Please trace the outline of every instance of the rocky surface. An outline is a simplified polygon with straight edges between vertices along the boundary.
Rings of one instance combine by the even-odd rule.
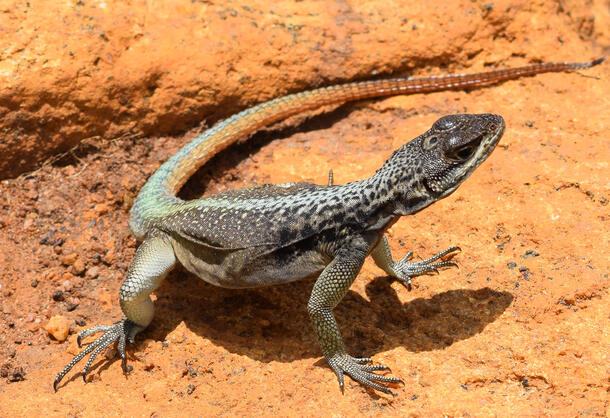
[[[610,51],[608,2],[450,1],[437,6],[402,6],[389,2],[206,2],[81,2],[12,3],[0,6],[0,169],[6,178],[37,166],[52,154],[70,149],[35,171],[0,183],[0,415],[122,415],[378,415],[608,415],[610,328],[608,200],[610,64],[573,74],[548,74],[473,91],[408,96],[348,105],[255,135],[248,143],[223,151],[188,184],[182,196],[193,197],[264,182],[312,181],[323,184],[331,167],[337,184],[369,176],[400,145],[428,128],[441,115],[458,112],[496,112],[507,120],[507,131],[496,151],[455,194],[420,213],[399,221],[388,233],[396,255],[413,249],[420,258],[457,243],[464,249],[455,259],[461,267],[418,278],[411,292],[388,279],[369,261],[336,312],[349,352],[387,364],[406,384],[396,387],[397,398],[369,392],[348,378],[342,395],[313,338],[305,307],[312,280],[250,291],[219,289],[177,269],[156,293],[156,319],[127,352],[134,371],[124,378],[119,362],[100,356],[86,385],[74,371],[53,393],[52,378],[77,351],[75,333],[87,326],[115,321],[121,314],[115,297],[137,244],[127,228],[127,212],[140,187],[157,166],[208,124],[254,103],[289,92],[350,80],[394,74],[420,75],[478,71],[499,66],[516,66],[540,60],[589,60]],[[56,341],[45,328],[64,334],[67,326],[70,334],[65,342]],[[183,137],[169,137],[191,127],[196,127]]]
[[[314,2],[218,1],[83,1],[7,2],[0,6],[0,155],[0,177],[13,176],[36,167],[50,155],[67,150],[84,139],[100,136],[107,139],[135,135],[153,136],[182,133],[206,120],[211,123],[252,104],[292,91],[349,80],[396,73],[409,74],[415,69],[460,68],[506,63],[512,57],[567,59],[592,55],[592,44],[608,45],[610,38],[610,15],[606,0],[589,1],[586,7],[578,1],[556,1],[503,0],[494,2],[461,0],[439,2],[435,5],[391,2],[351,2],[335,1]]]

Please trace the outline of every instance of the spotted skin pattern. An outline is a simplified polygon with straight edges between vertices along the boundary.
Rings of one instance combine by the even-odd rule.
[[[69,362],[53,381],[54,390],[67,372],[91,352],[82,374],[84,380],[97,354],[115,342],[126,370],[125,346],[153,320],[153,305],[150,295],[177,263],[209,283],[228,288],[260,287],[318,275],[307,308],[323,354],[336,374],[343,390],[345,374],[367,387],[386,393],[393,393],[387,386],[401,382],[398,378],[375,374],[388,367],[369,364],[372,359],[351,357],[347,352],[332,311],[349,289],[368,255],[390,276],[410,287],[412,277],[455,264],[449,260],[439,260],[459,249],[452,247],[425,260],[409,263],[412,253],[395,262],[384,233],[399,217],[417,212],[452,193],[491,153],[504,132],[504,120],[493,114],[446,116],[436,121],[428,131],[399,148],[374,175],[367,179],[342,185],[333,185],[331,170],[327,186],[304,183],[266,185],[231,191],[196,200],[182,201],[175,194],[194,172],[224,148],[246,139],[256,130],[290,116],[326,105],[377,97],[455,89],[467,89],[545,72],[573,71],[599,64],[602,59],[584,63],[545,63],[510,69],[463,75],[355,82],[293,94],[258,105],[237,114],[211,128],[182,148],[156,171],[142,188],[130,212],[130,229],[141,242],[119,292],[119,302],[125,317],[112,325],[98,325],[81,332],[77,341],[99,332],[103,333]]]

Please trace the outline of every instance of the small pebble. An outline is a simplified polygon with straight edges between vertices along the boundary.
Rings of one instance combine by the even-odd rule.
[[[104,203],[100,203],[95,206],[94,210],[98,216],[102,215],[106,213],[111,209],[110,206]]]
[[[149,371],[153,369],[154,369],[155,365],[153,361],[152,363],[152,360],[146,359],[145,362],[144,366],[144,370]]]
[[[32,189],[26,193],[26,197],[32,200],[34,200],[38,199],[38,193],[36,190]]]
[[[72,253],[62,257],[61,262],[63,264],[67,266],[73,265],[76,261],[77,261],[78,257],[76,253]]]
[[[23,381],[25,378],[26,373],[25,372],[23,368],[19,366],[18,365],[8,377],[8,381],[10,382],[14,382]]]
[[[82,275],[85,271],[86,268],[84,263],[82,260],[78,259],[73,263],[72,268],[72,269],[75,275]]]
[[[100,268],[96,266],[94,266],[86,270],[86,278],[90,279],[94,279],[98,277]]]
[[[66,310],[70,312],[74,310],[79,306],[80,302],[81,301],[77,298],[75,297],[71,297],[67,300],[66,305]]]
[[[537,256],[541,255],[537,252],[533,250],[526,250],[525,254],[520,257],[525,258],[539,257]]]
[[[57,315],[50,318],[49,322],[45,325],[44,329],[50,334],[52,335],[54,339],[61,342],[66,340],[69,333],[70,324],[69,320],[65,317],[61,315]]]

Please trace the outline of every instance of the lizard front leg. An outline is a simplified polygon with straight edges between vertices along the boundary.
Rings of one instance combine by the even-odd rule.
[[[410,289],[412,277],[428,272],[435,271],[439,268],[449,266],[456,266],[455,262],[448,260],[435,263],[433,262],[455,251],[460,250],[458,246],[453,246],[427,259],[414,262],[408,262],[414,253],[410,250],[403,258],[397,261],[393,260],[390,248],[385,234],[371,253],[371,255],[376,265],[386,272],[390,276],[399,280]]]
[[[361,268],[371,246],[361,237],[352,240],[338,251],[331,263],[327,265],[314,285],[308,305],[308,310],[312,324],[323,353],[330,366],[335,371],[342,391],[344,387],[344,380],[343,375],[347,374],[355,380],[365,385],[385,393],[392,393],[388,388],[378,384],[374,381],[393,383],[403,382],[399,379],[377,375],[371,372],[388,369],[382,365],[367,365],[371,362],[371,358],[357,358],[347,355],[337,323],[332,313],[332,309],[338,304],[347,292]]]
[[[125,350],[126,340],[133,344],[135,335],[147,327],[152,320],[154,310],[152,301],[149,296],[159,285],[176,263],[176,258],[169,239],[164,233],[155,232],[150,234],[139,247],[129,268],[126,278],[121,287],[119,293],[120,305],[125,317],[121,320],[112,325],[98,325],[85,330],[78,334],[77,341],[80,348],[82,339],[97,332],[104,332],[101,336],[91,343],[81,352],[58,374],[53,383],[54,390],[65,375],[83,358],[88,354],[92,353],[83,370],[82,374],[84,381],[94,359],[107,347],[113,343],[118,342],[118,350],[122,360],[123,369],[127,370]]]

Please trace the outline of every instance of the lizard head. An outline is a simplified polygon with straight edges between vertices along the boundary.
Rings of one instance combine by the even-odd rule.
[[[396,190],[399,196],[396,203],[396,212],[402,215],[415,212],[452,193],[492,152],[504,132],[505,124],[502,116],[491,114],[455,114],[439,118],[428,131],[401,147],[387,162],[388,166],[395,168],[399,166],[406,167],[400,185]]]
[[[423,185],[431,195],[442,198],[453,192],[492,152],[504,132],[505,124],[502,116],[491,114],[456,114],[443,117],[437,120],[428,132],[422,135],[418,139],[422,154],[422,163]]]

